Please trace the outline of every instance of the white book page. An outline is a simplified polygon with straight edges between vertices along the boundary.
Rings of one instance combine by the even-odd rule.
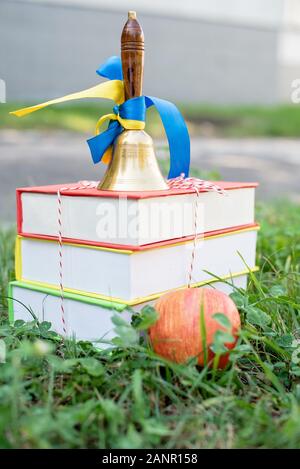
[[[181,195],[134,200],[135,199],[73,196],[62,195],[62,236],[67,238],[98,243],[105,243],[132,246],[142,245],[194,235],[196,194]],[[254,188],[227,190],[226,197],[214,192],[201,193],[198,200],[198,210],[197,214],[198,228],[198,233],[208,232],[253,223],[254,219]],[[58,236],[57,195],[53,195],[23,192],[21,196],[23,211],[23,233],[53,236]]]

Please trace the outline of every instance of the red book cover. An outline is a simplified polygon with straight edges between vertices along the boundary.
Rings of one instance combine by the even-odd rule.
[[[33,229],[27,230],[23,225],[23,207],[22,194],[28,194],[53,195],[52,212],[51,216],[55,219],[57,208],[57,191],[60,190],[61,198],[68,197],[73,197],[98,199],[109,200],[121,198],[138,201],[153,199],[156,201],[163,197],[168,197],[192,194],[196,195],[194,189],[171,189],[164,191],[140,192],[130,192],[100,191],[95,188],[91,188],[73,189],[77,184],[73,184],[55,185],[19,188],[16,192],[17,198],[17,224],[18,234],[23,236],[36,237],[47,239],[57,239],[57,226],[53,221],[52,231]],[[219,194],[213,195],[217,200],[218,207],[212,205],[212,208],[205,202],[206,213],[214,211],[217,220],[223,207],[233,216],[240,206],[241,216],[241,222],[238,217],[233,223],[230,215],[227,222],[220,225],[221,222],[216,224],[208,224],[208,228],[202,231],[207,235],[211,235],[221,233],[225,231],[241,229],[243,226],[248,227],[255,226],[254,219],[254,190],[258,184],[245,182],[230,182],[218,181],[213,183],[220,188],[228,192],[227,197]],[[150,238],[142,242],[138,240],[131,241],[127,239],[126,242],[116,238],[99,239],[87,236],[81,236],[81,233],[77,233],[69,230],[66,237],[62,231],[63,240],[94,245],[110,246],[116,248],[123,248],[132,250],[147,249],[147,246],[155,243],[166,244],[178,241],[178,239],[190,240],[195,235],[194,230],[190,228],[184,232],[160,238]],[[47,218],[48,214],[45,213],[45,208],[41,199],[34,204],[35,211],[34,216],[39,212],[41,213],[40,217]],[[252,189],[252,195],[242,204],[240,194],[242,189]],[[89,223],[94,227],[96,222],[94,218],[90,218],[82,219],[82,224]],[[85,209],[78,210],[78,217],[85,216]],[[208,193],[207,189],[202,188],[199,190],[200,198],[202,193]],[[231,196],[238,190],[236,199],[230,202]],[[249,214],[248,218],[243,215],[249,208]],[[27,219],[31,217],[27,213]]]

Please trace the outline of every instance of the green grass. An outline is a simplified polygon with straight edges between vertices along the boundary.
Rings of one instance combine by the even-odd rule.
[[[269,136],[274,137],[300,137],[300,107],[296,105],[252,106],[217,106],[201,104],[194,105],[178,104],[188,123],[191,135],[246,137],[252,136],[257,137]],[[9,115],[9,111],[31,104],[13,103],[0,105],[0,128],[31,129],[40,129],[45,130],[58,129],[89,133],[94,132],[95,125],[99,117],[105,113],[111,112],[112,107],[109,101],[100,101],[91,103],[54,106],[22,118]],[[147,128],[154,137],[160,137],[163,132],[159,117],[154,110],[149,110],[147,118]]]
[[[299,280],[300,238],[300,207],[284,201],[258,207],[257,214],[262,226],[258,243],[258,263],[262,271],[251,277],[247,291],[236,291],[233,295],[241,313],[242,329],[237,347],[231,355],[231,362],[225,371],[198,369],[193,362],[183,366],[169,364],[155,356],[145,341],[138,341],[136,329],[117,326],[119,334],[118,347],[112,352],[99,352],[88,343],[75,343],[62,340],[51,331],[49,323],[27,324],[17,321],[14,327],[8,324],[6,316],[6,299],[3,300],[0,336],[7,345],[7,362],[0,365],[0,447],[45,448],[230,448],[234,447],[283,448],[300,448],[300,284]],[[1,234],[0,243],[2,291],[6,290],[7,280],[13,276],[13,232]],[[149,311],[144,313],[144,328],[150,318]]]
[[[182,106],[183,112],[187,120],[190,124],[192,132],[200,133],[210,135],[230,137],[300,137],[300,107],[296,105],[289,105],[259,106],[224,106],[200,105]]]

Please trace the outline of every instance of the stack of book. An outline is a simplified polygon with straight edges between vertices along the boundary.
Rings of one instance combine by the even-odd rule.
[[[226,194],[201,191],[198,196],[193,189],[171,189],[167,191],[122,193],[92,189],[73,189],[71,184],[61,189],[61,220],[62,246],[60,247],[58,232],[58,191],[61,186],[53,186],[22,188],[17,190],[17,218],[18,234],[16,244],[16,281],[11,282],[9,296],[10,319],[32,320],[31,311],[41,320],[50,321],[54,330],[63,335],[60,281],[61,275],[63,286],[63,303],[67,334],[81,340],[109,340],[115,335],[111,318],[117,311],[129,322],[133,311],[137,312],[145,305],[150,303],[167,291],[186,287],[191,275],[191,287],[210,285],[229,293],[235,287],[246,287],[248,271],[255,269],[256,238],[258,227],[254,220],[255,183],[217,182],[218,186],[225,190]],[[60,267],[60,254],[62,254],[62,266]],[[194,243],[196,229],[198,237]],[[190,264],[194,253],[194,264]]]

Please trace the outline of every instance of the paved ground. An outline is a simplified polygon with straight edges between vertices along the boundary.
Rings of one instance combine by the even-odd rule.
[[[300,202],[300,140],[292,139],[276,139],[197,139],[192,141],[192,164],[197,167],[205,169],[217,169],[224,180],[247,181],[258,181],[260,185],[257,192],[258,199],[269,200],[278,197],[287,197],[296,202]]]
[[[96,166],[92,163],[84,137],[80,135],[61,132],[20,132],[12,130],[0,131],[0,221],[5,222],[13,221],[15,217],[15,188],[21,186],[71,182],[86,179],[99,180],[103,172],[101,164]],[[288,197],[300,203],[300,140],[278,139],[248,139],[244,140],[232,139],[199,139],[192,139],[192,165],[206,170],[219,170],[223,180],[259,181],[258,198],[266,200],[276,197]]]

